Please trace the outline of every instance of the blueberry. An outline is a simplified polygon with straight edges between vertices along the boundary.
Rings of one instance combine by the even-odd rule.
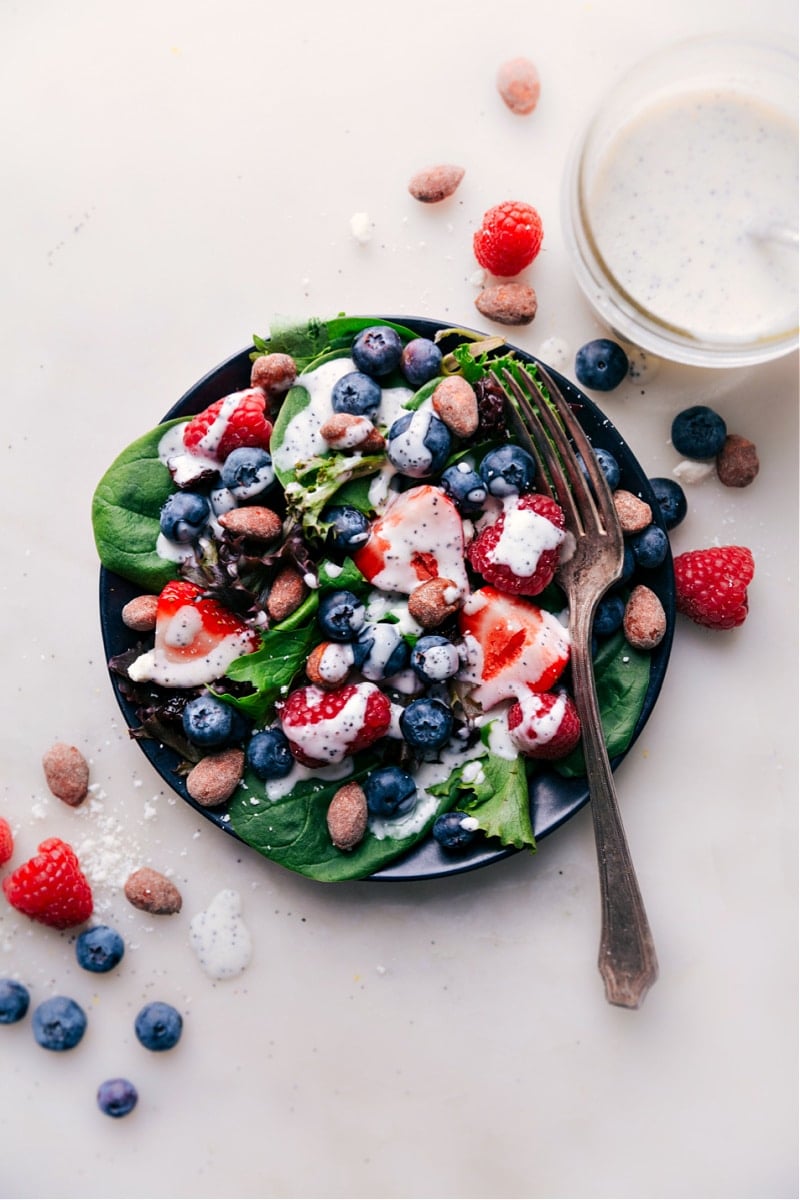
[[[261,447],[239,447],[229,453],[221,469],[221,483],[238,499],[248,499],[260,494],[273,484],[275,476],[271,455]]]
[[[340,589],[325,594],[320,598],[317,615],[318,622],[326,637],[337,642],[349,642],[360,633],[365,623],[365,609],[363,604],[352,591]]]
[[[631,537],[630,542],[636,562],[641,568],[652,569],[658,567],[665,561],[669,547],[668,536],[660,526],[651,524],[644,529]]]
[[[60,1052],[74,1048],[81,1040],[86,1030],[87,1018],[82,1008],[73,999],[63,996],[56,996],[42,1002],[34,1011],[32,1019],[33,1034],[38,1044],[46,1049]]]
[[[454,721],[453,714],[449,706],[440,700],[423,697],[411,702],[403,711],[400,717],[400,729],[403,737],[409,745],[416,749],[425,750],[437,749],[444,745],[452,733]]]
[[[669,478],[658,477],[648,480],[661,510],[664,525],[669,530],[679,525],[687,515],[688,507],[686,496],[682,487],[675,481]]]
[[[221,747],[241,739],[246,729],[246,722],[233,707],[209,694],[204,694],[191,700],[185,705],[182,716],[183,731],[188,740],[198,747],[208,748]]]
[[[172,1005],[157,1001],[145,1005],[138,1014],[135,1020],[134,1027],[137,1038],[146,1049],[157,1052],[169,1050],[175,1046],[180,1039],[183,1021],[179,1012]]]
[[[27,1013],[30,1002],[30,996],[27,988],[22,984],[12,979],[2,978],[0,982],[0,1024],[10,1024],[15,1023],[23,1019]]]
[[[103,1113],[114,1118],[120,1118],[129,1114],[138,1102],[138,1092],[134,1085],[129,1081],[123,1078],[117,1078],[104,1081],[97,1090],[97,1105]]]
[[[598,603],[593,624],[593,633],[601,637],[608,637],[619,629],[622,625],[625,608],[625,602],[621,596],[612,593],[603,597]]]
[[[426,338],[416,338],[407,343],[403,349],[400,363],[401,371],[405,379],[410,386],[417,389],[440,374],[442,359],[442,353],[438,346],[431,340]]]
[[[386,766],[377,769],[369,774],[363,784],[368,808],[373,815],[381,817],[397,817],[409,812],[416,804],[417,795],[416,784],[412,776],[397,766]]]
[[[629,581],[635,573],[636,567],[636,561],[631,544],[626,540],[624,547],[624,551],[622,572],[616,586],[623,585]]]
[[[342,377],[334,384],[331,395],[331,402],[334,412],[365,416],[372,420],[377,415],[382,397],[381,389],[374,379],[360,372],[350,372]]]
[[[410,665],[420,679],[426,683],[441,682],[454,676],[461,665],[458,651],[454,644],[442,635],[429,634],[419,637],[410,655]]]
[[[593,390],[610,391],[617,387],[627,375],[630,361],[621,346],[609,339],[601,338],[588,342],[578,350],[575,360],[575,371],[578,381],[584,386]]]
[[[477,515],[482,509],[488,494],[487,486],[479,474],[466,461],[462,460],[445,469],[441,476],[441,487],[464,516]]]
[[[333,550],[346,553],[354,551],[369,539],[370,525],[368,517],[358,509],[348,505],[332,505],[322,511],[321,520],[330,526],[327,536],[327,540]]]
[[[727,434],[726,424],[722,417],[709,407],[701,405],[694,405],[677,414],[672,423],[671,438],[673,446],[680,454],[692,459],[707,459],[714,458],[722,448]]]
[[[442,470],[449,456],[452,443],[450,431],[444,423],[428,409],[421,409],[408,413],[397,419],[390,428],[387,441],[387,455],[390,461],[401,474],[414,478],[425,478]]]
[[[373,682],[389,678],[405,668],[408,663],[409,649],[397,626],[393,623],[383,622],[371,627],[369,633],[371,642],[368,651],[361,664],[360,669],[365,678]]]
[[[608,451],[601,447],[595,447],[594,452],[595,458],[612,492],[620,486],[621,474],[619,465],[615,457]],[[587,474],[583,460],[578,456],[582,471]]]
[[[354,340],[351,353],[353,360],[359,371],[376,378],[387,376],[400,365],[403,349],[403,344],[397,332],[388,326],[373,326],[361,331]]]
[[[105,973],[116,967],[123,957],[125,948],[123,939],[115,930],[105,925],[99,925],[79,933],[76,943],[76,955],[78,963],[82,968],[95,973]]]
[[[442,849],[449,853],[462,853],[472,846],[476,840],[479,832],[477,822],[474,818],[462,811],[452,811],[440,815],[435,820],[432,830],[433,836]]]
[[[490,493],[496,497],[504,497],[514,494],[523,494],[531,491],[534,486],[536,471],[536,463],[532,456],[522,448],[512,444],[507,444],[489,452],[480,463],[479,472]]]
[[[159,523],[161,532],[168,540],[183,544],[188,544],[197,540],[208,522],[210,508],[207,498],[196,493],[178,491],[172,494],[161,508]]]
[[[254,733],[248,742],[246,750],[246,760],[253,772],[262,780],[283,779],[290,773],[294,764],[288,740],[281,729],[274,727]]]

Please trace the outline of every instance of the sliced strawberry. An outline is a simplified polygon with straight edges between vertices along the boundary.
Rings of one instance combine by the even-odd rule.
[[[420,485],[398,495],[391,500],[384,513],[372,523],[369,540],[353,555],[357,567],[368,580],[382,590],[410,595],[420,584],[436,578],[452,580],[462,595],[469,589],[464,560],[464,541],[462,521],[456,506],[441,489],[432,485]]]
[[[548,496],[530,493],[509,500],[498,518],[490,525],[482,529],[467,551],[471,565],[486,581],[504,592],[529,596],[538,595],[550,584],[558,567],[565,520],[562,508]]]
[[[374,683],[363,682],[356,684],[349,684],[332,691],[310,685],[292,692],[280,709],[280,723],[295,758],[305,766],[318,767],[340,762],[346,757],[364,749],[386,734],[390,726],[392,711],[389,699]]]
[[[535,693],[531,692],[513,704],[508,711],[507,720],[511,740],[526,757],[542,760],[553,760],[561,758],[570,753],[580,741],[581,733],[580,719],[573,700],[564,692]]]
[[[202,588],[186,581],[172,581],[165,586],[158,599],[154,649],[140,656],[128,667],[128,675],[135,681],[151,681],[165,687],[178,688],[199,686],[220,678],[235,658],[254,651],[261,645],[259,635],[219,602],[203,596]]]
[[[503,700],[515,700],[530,692],[548,691],[564,671],[569,659],[570,645],[568,632],[555,616],[524,599],[502,593],[493,587],[486,586],[473,593],[459,613],[459,626],[464,637],[468,661],[458,678],[473,685],[469,697],[487,711]]]
[[[262,388],[256,387],[233,393],[213,403],[204,411],[191,419],[183,429],[183,441],[187,452],[222,462],[232,450],[242,447],[260,447],[268,451],[272,425],[265,415],[266,397]]]
[[[19,911],[43,924],[62,929],[81,924],[91,916],[93,909],[93,899],[90,886],[82,872],[76,855],[71,846],[59,838],[53,836],[39,845],[37,854],[4,879],[2,885],[8,902]]]

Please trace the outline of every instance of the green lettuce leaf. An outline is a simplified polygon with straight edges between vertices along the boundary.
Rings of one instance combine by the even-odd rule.
[[[495,838],[506,846],[535,851],[536,845],[531,819],[528,768],[522,755],[511,759],[496,755],[488,750],[482,757],[459,764],[446,780],[430,789],[431,793],[446,801],[443,811],[454,809],[468,812],[478,823],[479,827],[488,837]],[[483,731],[484,743],[488,741],[491,723]]]

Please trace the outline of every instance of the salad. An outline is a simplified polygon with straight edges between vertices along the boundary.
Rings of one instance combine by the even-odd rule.
[[[124,450],[98,483],[91,511],[98,554],[111,578],[126,580],[131,598],[122,610],[127,645],[109,661],[120,695],[137,713],[133,735],[172,748],[177,786],[251,847],[288,868],[323,882],[369,877],[430,838],[445,858],[468,854],[482,844],[507,850],[536,849],[529,790],[542,771],[578,782],[584,774],[579,722],[570,693],[566,600],[553,579],[570,542],[558,504],[534,491],[533,461],[509,436],[497,368],[516,369],[518,354],[501,340],[454,328],[425,338],[397,321],[343,317],[272,330],[269,339],[254,338],[249,381],[236,377],[203,411],[168,419]],[[594,669],[609,753],[622,755],[636,734],[651,684],[651,652],[630,646],[621,628],[624,599],[642,569],[632,562],[599,620]]]

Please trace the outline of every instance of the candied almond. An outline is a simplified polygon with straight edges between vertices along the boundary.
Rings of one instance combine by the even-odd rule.
[[[471,384],[461,376],[453,375],[445,378],[436,387],[431,398],[433,410],[452,433],[459,437],[465,438],[470,436],[477,430],[479,419],[477,396]]]
[[[409,595],[408,610],[412,618],[424,628],[436,628],[448,617],[458,611],[462,598],[457,585],[451,580],[438,577],[422,583]]]
[[[335,413],[320,426],[320,435],[331,448],[339,450],[357,449],[373,452],[381,450],[385,447],[385,439],[369,418],[362,415],[347,413]]]
[[[521,56],[504,62],[498,69],[496,80],[498,90],[504,102],[511,111],[518,115],[528,115],[535,109],[539,99],[541,88],[539,73],[535,65],[530,59]]]
[[[498,323],[508,325],[523,325],[531,323],[536,315],[538,304],[537,296],[533,288],[520,282],[511,282],[489,286],[481,290],[475,301],[476,306],[483,316]]]
[[[236,748],[229,748],[215,754],[207,755],[194,766],[186,778],[186,787],[189,794],[196,802],[204,807],[214,807],[228,800],[241,780],[243,774],[245,757],[243,750]]]
[[[283,353],[269,353],[260,356],[253,361],[251,372],[251,386],[262,387],[268,396],[279,396],[286,392],[293,384],[297,375],[297,365],[292,357]]]
[[[258,541],[274,541],[282,532],[282,522],[279,516],[269,508],[258,506],[242,506],[221,514],[218,519],[220,525],[229,533],[248,537]]]
[[[368,812],[365,794],[359,783],[351,782],[339,788],[335,793],[327,811],[327,827],[334,846],[342,851],[351,851],[362,841],[367,829]]]
[[[329,642],[322,642],[312,649],[306,664],[306,675],[311,683],[323,688],[336,688],[344,681],[349,673],[351,664],[346,657],[342,645]]]
[[[296,568],[290,566],[281,570],[272,583],[267,599],[266,606],[269,615],[273,621],[278,622],[284,620],[296,610],[305,598],[308,589],[302,577]]]
[[[646,650],[652,649],[659,645],[666,632],[666,617],[664,609],[658,596],[649,588],[644,585],[637,585],[632,591],[626,605],[623,620],[623,629],[627,640],[633,647]]]
[[[617,489],[614,493],[613,498],[616,511],[623,533],[628,534],[639,532],[648,526],[653,520],[652,510],[648,504],[625,489]]]
[[[424,203],[434,203],[439,202],[453,195],[457,189],[465,173],[464,168],[450,164],[441,164],[423,169],[414,174],[409,183],[408,190],[415,199]]]
[[[124,606],[121,612],[121,618],[126,627],[139,632],[149,632],[155,628],[156,622],[158,599],[156,595],[145,594],[135,597]]]
[[[89,766],[83,755],[76,747],[63,743],[55,743],[44,755],[42,761],[47,784],[52,794],[70,806],[75,807],[83,801],[88,793],[89,779]]]
[[[157,915],[170,915],[180,912],[182,905],[182,896],[177,887],[165,876],[149,867],[142,867],[132,873],[128,878],[124,886],[124,893],[129,902],[138,909]]]
[[[738,435],[728,434],[716,459],[717,476],[725,486],[741,488],[750,485],[758,474],[760,465],[755,444],[747,438]]]

